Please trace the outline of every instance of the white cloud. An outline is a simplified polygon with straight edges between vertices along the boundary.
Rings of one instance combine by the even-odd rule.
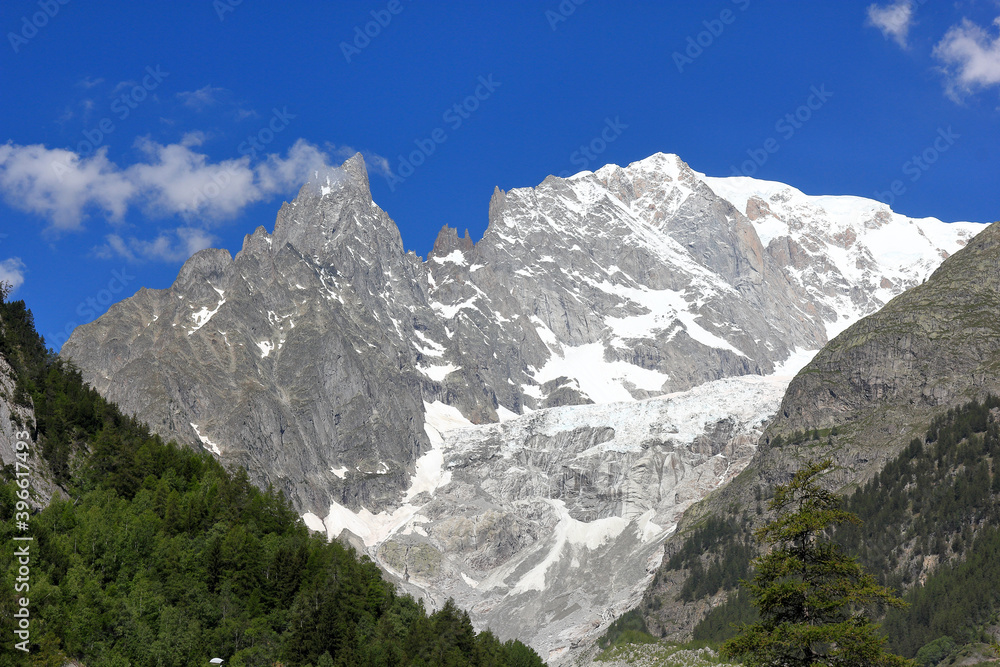
[[[868,23],[882,31],[883,35],[886,39],[893,38],[901,47],[906,48],[909,31],[913,23],[913,0],[899,0],[891,5],[872,4],[867,9]]]
[[[947,92],[953,99],[960,100],[962,96],[978,89],[1000,84],[1000,36],[993,37],[983,28],[965,18],[961,24],[950,28],[942,40],[934,49],[934,56],[943,63],[947,79]],[[1000,17],[993,22],[1000,27]]]
[[[228,91],[224,88],[207,85],[202,88],[194,91],[184,91],[177,93],[177,97],[182,100],[184,105],[196,111],[201,111],[218,103],[221,99]]]
[[[13,257],[0,262],[0,283],[6,282],[10,284],[15,292],[24,282],[24,275],[26,267],[23,261],[17,257]]]
[[[102,147],[92,157],[81,159],[76,153],[61,149],[49,149],[39,144],[24,146],[9,143],[0,146],[0,190],[8,204],[16,208],[45,217],[58,229],[75,229],[79,227],[87,209],[95,208],[104,211],[109,218],[116,220],[123,216],[127,208],[127,202],[135,193],[135,185],[106,156],[106,149]]]
[[[120,222],[131,207],[139,207],[149,215],[162,217],[177,215],[187,220],[210,221],[234,217],[247,206],[279,194],[293,193],[309,180],[332,172],[329,155],[301,138],[287,152],[285,157],[273,154],[253,165],[249,156],[215,162],[196,150],[205,137],[198,133],[188,133],[179,143],[162,145],[147,138],[136,143],[144,159],[123,169],[108,160],[104,147],[85,159],[65,149],[49,149],[42,145],[23,146],[10,143],[0,146],[0,193],[10,206],[45,217],[57,231],[78,229],[89,213],[101,212],[112,222]]]
[[[151,260],[171,262],[182,262],[197,252],[211,246],[217,241],[216,237],[201,229],[181,227],[168,232],[160,233],[154,240],[145,240],[134,237],[124,238],[116,233],[106,236],[106,244],[95,249],[97,256],[102,258],[121,257],[129,261]]]
[[[275,155],[269,155],[266,160],[257,167],[260,187],[264,192],[271,193],[286,192],[302,185],[311,180],[325,180],[325,175],[338,171],[329,165],[329,156],[304,140],[300,139],[288,150],[287,158],[282,159]],[[339,180],[339,173],[332,180]]]
[[[255,175],[247,157],[211,163],[206,155],[193,151],[188,136],[180,144],[161,145],[146,139],[139,141],[139,148],[147,157],[147,162],[135,164],[128,168],[127,173],[143,194],[143,204],[148,213],[162,216],[177,214],[187,218],[198,217],[212,219],[232,217],[248,205],[263,198],[260,187],[255,183]]]

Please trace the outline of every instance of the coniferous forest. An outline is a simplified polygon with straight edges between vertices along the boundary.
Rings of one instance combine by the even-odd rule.
[[[860,517],[862,524],[839,526],[834,536],[845,552],[856,555],[860,563],[902,596],[909,606],[888,611],[882,622],[891,650],[925,665],[936,665],[968,644],[992,641],[983,630],[996,622],[1000,608],[1000,522],[1000,426],[997,419],[998,397],[991,397],[945,413],[933,422],[923,439],[915,439],[873,479],[844,499],[844,508]],[[709,567],[694,562],[696,550],[685,547],[673,557],[671,567],[689,570],[687,590],[700,586],[698,573],[735,565],[723,555],[741,553],[750,539],[748,515],[740,521],[707,521],[692,532],[688,542],[708,553]],[[748,596],[728,582],[750,576],[749,560],[737,559],[745,570],[714,577],[709,595],[723,589],[733,591],[727,602],[714,609],[694,630],[695,640],[715,642],[734,636],[736,624],[755,620]]]
[[[143,424],[124,415],[82,382],[81,374],[46,349],[23,302],[0,303],[0,355],[13,366],[18,385],[6,401],[34,408],[36,423],[16,425],[29,431],[38,459],[63,492],[29,518],[32,543],[30,592],[15,593],[14,519],[18,500],[14,466],[4,467],[0,493],[0,563],[4,580],[0,608],[4,641],[0,650],[0,665],[64,665],[72,659],[85,666],[208,664],[210,658],[221,657],[227,665],[457,665],[543,665],[536,653],[518,641],[501,642],[489,631],[476,633],[467,614],[450,601],[432,614],[411,597],[398,595],[373,562],[338,543],[309,533],[283,495],[251,486],[243,470],[228,471],[209,455],[164,442]],[[13,649],[13,616],[21,596],[30,598],[31,656]]]

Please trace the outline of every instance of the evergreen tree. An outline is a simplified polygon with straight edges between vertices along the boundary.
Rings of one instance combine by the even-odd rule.
[[[778,486],[769,507],[777,517],[756,532],[757,538],[769,546],[769,552],[755,560],[756,572],[748,587],[761,618],[756,624],[742,626],[740,635],[726,642],[722,652],[728,658],[740,660],[747,667],[778,667],[835,665],[839,667],[904,666],[911,662],[884,650],[886,639],[879,634],[879,627],[870,620],[869,612],[878,607],[900,607],[903,603],[829,539],[828,532],[834,525],[859,522],[857,516],[840,508],[838,496],[818,486],[818,477],[833,466],[827,459],[799,470],[788,485]]]

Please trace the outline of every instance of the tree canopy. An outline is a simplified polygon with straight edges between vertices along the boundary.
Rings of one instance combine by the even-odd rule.
[[[760,615],[760,622],[742,627],[739,635],[723,645],[723,655],[741,661],[748,667],[783,667],[828,665],[841,667],[902,666],[911,662],[885,651],[885,638],[871,618],[880,609],[903,606],[903,602],[830,539],[829,532],[835,525],[859,523],[857,516],[841,508],[839,496],[819,486],[820,476],[832,467],[832,461],[825,460],[800,469],[788,484],[777,487],[768,508],[777,516],[756,532],[756,537],[767,547],[767,552],[753,561],[756,569],[752,582],[744,582]]]

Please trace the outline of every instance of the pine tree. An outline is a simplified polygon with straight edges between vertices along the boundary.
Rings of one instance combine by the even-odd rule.
[[[860,522],[856,515],[839,508],[839,497],[817,485],[819,476],[832,467],[832,461],[826,460],[809,466],[797,472],[789,484],[777,487],[769,508],[777,514],[775,519],[757,531],[756,537],[770,547],[768,552],[754,561],[756,571],[752,582],[744,582],[762,619],[754,625],[743,625],[739,635],[722,646],[726,658],[739,660],[747,667],[782,667],[830,665],[841,667],[904,666],[913,663],[884,650],[885,639],[869,614],[879,608],[903,606],[903,602],[866,572],[854,558],[845,554],[829,538],[829,530],[835,525]]]

